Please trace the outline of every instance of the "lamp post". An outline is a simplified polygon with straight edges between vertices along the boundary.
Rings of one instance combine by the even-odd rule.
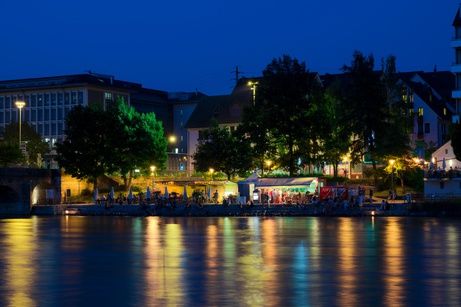
[[[15,105],[19,110],[19,147],[21,150],[21,132],[22,134],[21,127],[22,122],[21,115],[22,108],[27,104],[23,101],[17,101],[16,100]]]
[[[267,166],[268,172],[268,173],[270,172],[270,168],[272,164],[272,161],[270,160],[265,160],[265,165]],[[263,172],[264,174],[264,169]]]
[[[395,159],[391,159],[390,158],[389,163],[391,167],[391,190],[392,194],[391,196],[393,199],[394,191],[394,180],[393,175],[394,169]]]
[[[215,170],[213,168],[209,168],[209,172],[211,176],[211,181],[213,181],[213,174]]]
[[[156,166],[152,165],[151,164],[150,169],[153,182],[153,186],[152,189],[154,192],[155,186],[155,174]]]
[[[253,105],[254,107],[255,105],[256,95],[256,91],[257,85],[260,83],[256,81],[250,81],[249,80],[248,85],[252,91]]]

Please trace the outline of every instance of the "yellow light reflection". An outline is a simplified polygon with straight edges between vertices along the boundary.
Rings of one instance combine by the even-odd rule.
[[[218,260],[217,262],[218,254],[218,230],[216,225],[208,225],[206,232],[207,232],[206,241],[207,245],[206,250],[206,256],[207,274],[208,284],[212,285],[217,284],[218,270]],[[222,289],[220,289],[217,287],[208,287],[207,294],[207,306],[216,306],[220,303],[217,300],[217,298]]]
[[[460,246],[459,242],[460,238],[456,228],[451,225],[447,227],[446,241],[445,239],[446,247],[446,264],[445,266],[446,270],[446,274],[449,275],[459,270],[460,266]],[[449,278],[447,282],[448,283],[445,301],[448,302],[461,302],[461,294],[460,296],[461,284],[459,278]]]
[[[238,249],[242,251],[237,261],[240,273],[236,274],[239,278],[238,282],[241,286],[241,298],[243,305],[250,306],[259,306],[265,304],[264,289],[264,265],[261,253],[261,247],[259,243],[260,241],[254,238],[258,236],[259,230],[258,228],[259,224],[257,220],[251,217],[248,221],[249,231],[255,235],[250,238],[243,238]]]
[[[275,220],[271,218],[272,219],[266,219],[262,221],[262,238],[264,243],[263,248],[263,258],[265,274],[264,279],[264,287],[265,297],[271,297],[271,304],[275,305],[279,305],[278,295],[273,295],[279,290],[278,276],[277,263],[278,265],[277,254],[277,235],[276,224]]]
[[[183,305],[183,291],[177,291],[178,287],[181,283],[182,270],[181,263],[181,255],[183,251],[182,237],[180,225],[176,224],[170,224],[162,225],[159,218],[149,218],[147,221],[147,227],[145,244],[146,263],[145,279],[147,286],[146,291],[151,294],[146,296],[148,301],[146,305],[155,305],[178,306]]]
[[[4,279],[8,284],[4,286],[8,293],[4,298],[7,302],[8,306],[36,306],[37,303],[32,295],[31,290],[37,281],[36,271],[34,263],[37,259],[38,248],[34,234],[36,219],[24,219],[2,220],[0,234],[2,238],[2,243],[4,252],[0,259],[3,258],[6,265],[6,276]]]
[[[339,249],[338,254],[339,268],[338,272],[339,278],[339,294],[338,292],[339,305],[346,306],[358,306],[357,287],[357,269],[355,245],[356,238],[353,220],[350,218],[341,218],[339,224],[337,236],[339,241]]]
[[[387,218],[384,233],[384,245],[383,252],[384,268],[386,269],[384,279],[385,289],[384,304],[390,306],[399,306],[403,305],[404,293],[403,285],[404,281],[403,275],[404,273],[404,265],[403,261],[404,253],[404,249],[401,225],[397,218]]]

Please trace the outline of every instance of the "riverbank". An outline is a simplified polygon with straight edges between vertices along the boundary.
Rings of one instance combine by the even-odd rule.
[[[433,211],[425,211],[417,204],[398,204],[390,205],[386,210],[382,210],[379,205],[369,205],[358,208],[328,208],[323,205],[289,206],[266,206],[258,205],[250,206],[230,205],[226,206],[213,204],[208,204],[200,206],[194,205],[188,207],[181,205],[174,207],[160,207],[152,205],[141,206],[137,205],[113,205],[109,207],[98,205],[81,204],[81,205],[71,204],[73,205],[34,206],[31,211],[31,215],[40,216],[71,215],[84,216],[162,216],[185,217],[203,217],[214,216],[218,217],[229,216],[347,216],[345,217],[354,216],[458,216],[447,212]]]

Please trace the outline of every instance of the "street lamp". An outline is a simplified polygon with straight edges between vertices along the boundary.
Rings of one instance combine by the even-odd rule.
[[[253,105],[254,106],[255,106],[256,94],[256,89],[259,83],[260,82],[254,81],[250,81],[249,80],[248,85],[252,91]]]
[[[268,172],[269,173],[270,172],[270,168],[273,162],[270,160],[265,160],[265,165],[267,166]]]
[[[391,187],[392,197],[393,199],[394,189],[394,180],[393,175],[394,169],[395,159],[391,159],[389,160],[389,164],[391,167]]]
[[[22,120],[21,117],[21,111],[24,106],[25,108],[26,103],[23,101],[17,101],[16,100],[15,105],[19,110],[19,148],[21,148],[21,132],[22,134],[21,127]]]
[[[151,164],[150,169],[153,182],[153,186],[152,188],[154,192],[155,186],[155,174],[156,166],[152,165]]]
[[[215,170],[213,168],[209,168],[209,172],[211,176],[211,181],[213,181],[213,174]]]

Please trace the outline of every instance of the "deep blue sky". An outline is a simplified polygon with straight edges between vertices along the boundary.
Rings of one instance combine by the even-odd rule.
[[[336,73],[342,65],[350,62],[353,51],[358,49],[366,53],[372,52],[377,59],[392,53],[397,56],[399,70],[432,70],[435,64],[442,70],[448,69],[452,59],[450,44],[452,33],[451,24],[459,2],[451,0],[348,0],[315,1],[311,0],[232,0],[124,0],[0,0],[0,80],[27,77],[79,73],[89,70],[115,75],[117,79],[139,82],[148,87],[171,91],[192,91],[197,89],[208,94],[229,94],[233,84],[231,72],[237,64],[246,76],[259,75],[270,60],[283,54],[289,54],[307,62],[309,70]]]

